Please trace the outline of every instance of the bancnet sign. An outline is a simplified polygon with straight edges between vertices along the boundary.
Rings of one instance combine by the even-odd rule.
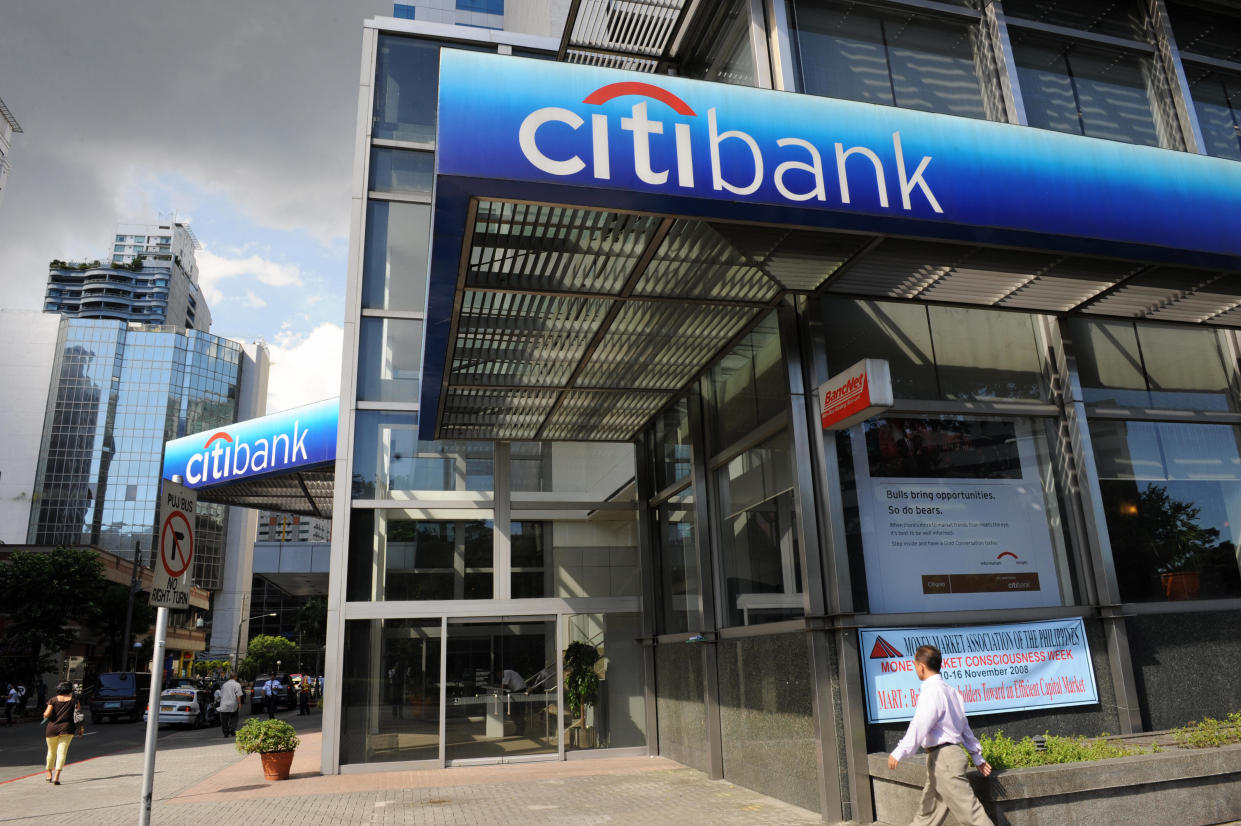
[[[879,359],[864,359],[833,377],[819,387],[819,392],[822,427],[826,430],[843,430],[882,412],[893,404],[893,395],[888,361]]]

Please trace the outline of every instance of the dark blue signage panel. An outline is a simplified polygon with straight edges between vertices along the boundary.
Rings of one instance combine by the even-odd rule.
[[[522,197],[550,199],[543,184],[583,188],[578,203],[599,204],[601,192],[611,190],[618,206],[673,214],[693,203],[715,205],[688,211],[736,218],[1008,243],[1060,238],[1056,246],[1107,255],[1163,250],[1162,259],[1241,264],[1241,163],[1011,125],[825,98],[446,49],[441,59],[437,165],[438,175],[523,183]],[[495,192],[513,193],[511,182]]]
[[[180,476],[184,486],[194,489],[229,483],[245,479],[290,472],[301,468],[335,461],[339,407],[339,399],[330,399],[282,412],[187,436],[165,443],[163,479]]]

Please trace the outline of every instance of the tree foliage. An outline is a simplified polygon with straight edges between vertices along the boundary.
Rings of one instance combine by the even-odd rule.
[[[100,634],[108,643],[111,653],[111,659],[113,669],[121,669],[126,646],[123,636],[129,597],[128,586],[119,583],[107,582],[102,589],[99,600],[100,610],[96,628]],[[156,610],[142,594],[138,593],[134,595],[131,633],[135,639],[145,635],[156,620]]]
[[[253,668],[255,673],[270,673],[275,670],[277,661],[281,661],[286,666],[292,665],[296,651],[296,645],[285,637],[266,635],[258,635],[250,640],[247,647],[247,655],[245,659]]]
[[[586,706],[597,701],[599,678],[594,667],[600,656],[596,647],[587,643],[576,641],[570,643],[564,654],[565,697],[571,713],[584,719]]]
[[[107,582],[102,564],[94,551],[82,548],[57,547],[53,552],[14,551],[8,561],[0,566],[0,602],[6,614],[4,641],[10,650],[28,652],[32,678],[56,668],[58,663],[40,659],[41,651],[58,652],[75,642],[80,632],[72,624],[91,625],[97,622],[101,615]]]

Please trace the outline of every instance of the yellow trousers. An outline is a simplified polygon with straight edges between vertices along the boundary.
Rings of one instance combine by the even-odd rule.
[[[74,736],[73,734],[64,734],[46,738],[47,746],[46,771],[61,771],[66,761],[69,745]]]

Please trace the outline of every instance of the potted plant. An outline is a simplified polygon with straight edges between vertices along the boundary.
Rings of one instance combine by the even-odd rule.
[[[595,744],[595,732],[586,725],[586,707],[596,702],[598,694],[599,678],[596,667],[600,655],[596,647],[584,642],[576,641],[569,644],[564,654],[565,699],[572,715],[578,718],[569,728],[575,745],[580,748],[593,748]]]
[[[300,741],[293,726],[281,719],[266,719],[252,718],[236,732],[236,749],[243,754],[260,753],[266,779],[271,780],[282,780],[288,778],[295,750]]]

